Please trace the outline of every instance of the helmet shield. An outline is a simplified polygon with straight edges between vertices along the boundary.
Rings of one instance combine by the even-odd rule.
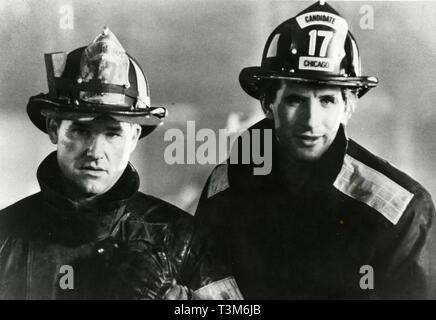
[[[104,28],[103,32],[95,38],[89,46],[76,49],[67,55],[61,52],[46,54],[45,56],[49,94],[41,94],[30,98],[27,109],[30,118],[37,127],[46,133],[45,119],[46,115],[55,115],[59,118],[68,119],[95,118],[101,115],[107,115],[121,121],[141,124],[143,128],[142,137],[151,132],[161,121],[166,115],[166,109],[161,107],[151,107],[150,102],[148,81],[139,65],[130,55],[126,53],[116,37],[108,28]]]
[[[128,87],[130,86],[128,74],[130,62],[128,57],[115,35],[109,29],[104,29],[103,33],[99,34],[88,47],[84,49],[81,55],[80,66],[80,73],[77,79],[78,83],[91,83],[97,81],[104,83],[110,83],[116,85]],[[124,105],[126,102],[122,94],[109,92],[83,91],[79,91],[79,99],[87,102],[105,104]]]

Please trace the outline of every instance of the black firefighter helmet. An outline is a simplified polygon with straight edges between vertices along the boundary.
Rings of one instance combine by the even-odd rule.
[[[320,1],[307,8],[292,18],[279,25],[268,38],[263,53],[261,66],[244,68],[240,73],[239,80],[244,91],[254,98],[259,99],[261,82],[267,79],[279,79],[333,85],[358,89],[358,97],[362,96],[371,88],[377,86],[378,82],[376,77],[361,76],[360,57],[356,41],[348,29],[348,23],[342,16],[329,5]]]
[[[109,116],[119,121],[139,124],[142,128],[141,138],[147,135],[159,125],[167,113],[164,107],[152,107],[150,103],[149,85],[145,74],[137,62],[124,49],[116,37],[106,26],[89,46],[76,49],[68,54],[60,52],[45,54],[45,59],[49,92],[48,94],[40,94],[30,98],[27,107],[27,112],[32,122],[41,130],[46,132],[46,115],[52,115],[62,119],[91,119],[104,115]]]

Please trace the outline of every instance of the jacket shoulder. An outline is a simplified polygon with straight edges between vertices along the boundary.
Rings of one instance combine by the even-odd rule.
[[[24,222],[29,221],[28,216],[36,210],[39,206],[41,202],[41,193],[39,192],[24,198],[9,206],[0,210],[0,231],[4,232],[5,231],[11,232],[17,227],[24,225]]]
[[[356,200],[362,202],[376,210],[386,218],[393,224],[396,225],[408,207],[413,203],[412,199],[416,196],[417,199],[427,198],[431,202],[431,198],[425,188],[405,173],[399,170],[386,161],[370,152],[352,140],[350,140],[341,170],[336,179],[334,185],[338,190]]]
[[[35,204],[35,203],[40,201],[41,194],[42,193],[38,192],[22,199],[0,210],[0,217],[13,212],[19,212],[23,210],[21,209],[26,209],[31,205]]]
[[[219,193],[224,191],[230,187],[228,175],[228,164],[224,163],[215,167],[210,175],[208,180],[206,194],[207,198],[210,198]]]

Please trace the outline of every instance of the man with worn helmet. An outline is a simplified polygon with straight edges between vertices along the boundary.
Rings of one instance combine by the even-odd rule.
[[[357,100],[378,84],[376,77],[361,76],[359,50],[345,20],[329,4],[318,2],[278,26],[267,40],[260,67],[250,67],[242,70],[239,78],[243,90],[261,103],[266,118],[247,130],[251,137],[255,130],[272,130],[272,172],[266,175],[254,175],[255,162],[245,164],[231,159],[214,169],[205,186],[196,214],[199,226],[215,236],[210,239],[215,252],[228,262],[244,297],[250,299],[363,299],[435,298],[436,250],[435,209],[430,195],[420,184],[385,161],[374,155],[346,136],[345,126],[354,110]],[[232,151],[244,152],[241,137]],[[257,149],[269,150],[264,144]]]
[[[128,161],[138,141],[153,131],[166,115],[165,108],[151,106],[147,79],[139,64],[125,51],[116,37],[107,27],[88,46],[76,49],[68,54],[60,52],[45,55],[49,93],[31,97],[26,108],[31,121],[41,130],[47,133],[57,149],[42,162],[37,171],[41,191],[0,211],[0,299],[236,299],[241,297],[233,278],[207,251],[201,238],[194,232],[192,217],[183,211],[161,200],[139,192],[139,175]]]

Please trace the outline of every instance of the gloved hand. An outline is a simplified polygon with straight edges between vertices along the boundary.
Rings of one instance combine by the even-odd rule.
[[[178,286],[175,279],[176,275],[164,247],[154,247],[144,241],[127,242],[127,243],[118,241],[113,238],[108,238],[96,245],[95,251],[100,260],[99,265],[103,265],[104,272],[101,273],[105,278],[104,292],[101,293],[109,299],[188,299],[190,292],[186,287]]]
[[[192,298],[192,290],[191,290],[185,286],[179,285],[177,283],[175,279],[174,279],[170,287],[166,292],[164,295],[163,299],[166,300],[191,300]]]

